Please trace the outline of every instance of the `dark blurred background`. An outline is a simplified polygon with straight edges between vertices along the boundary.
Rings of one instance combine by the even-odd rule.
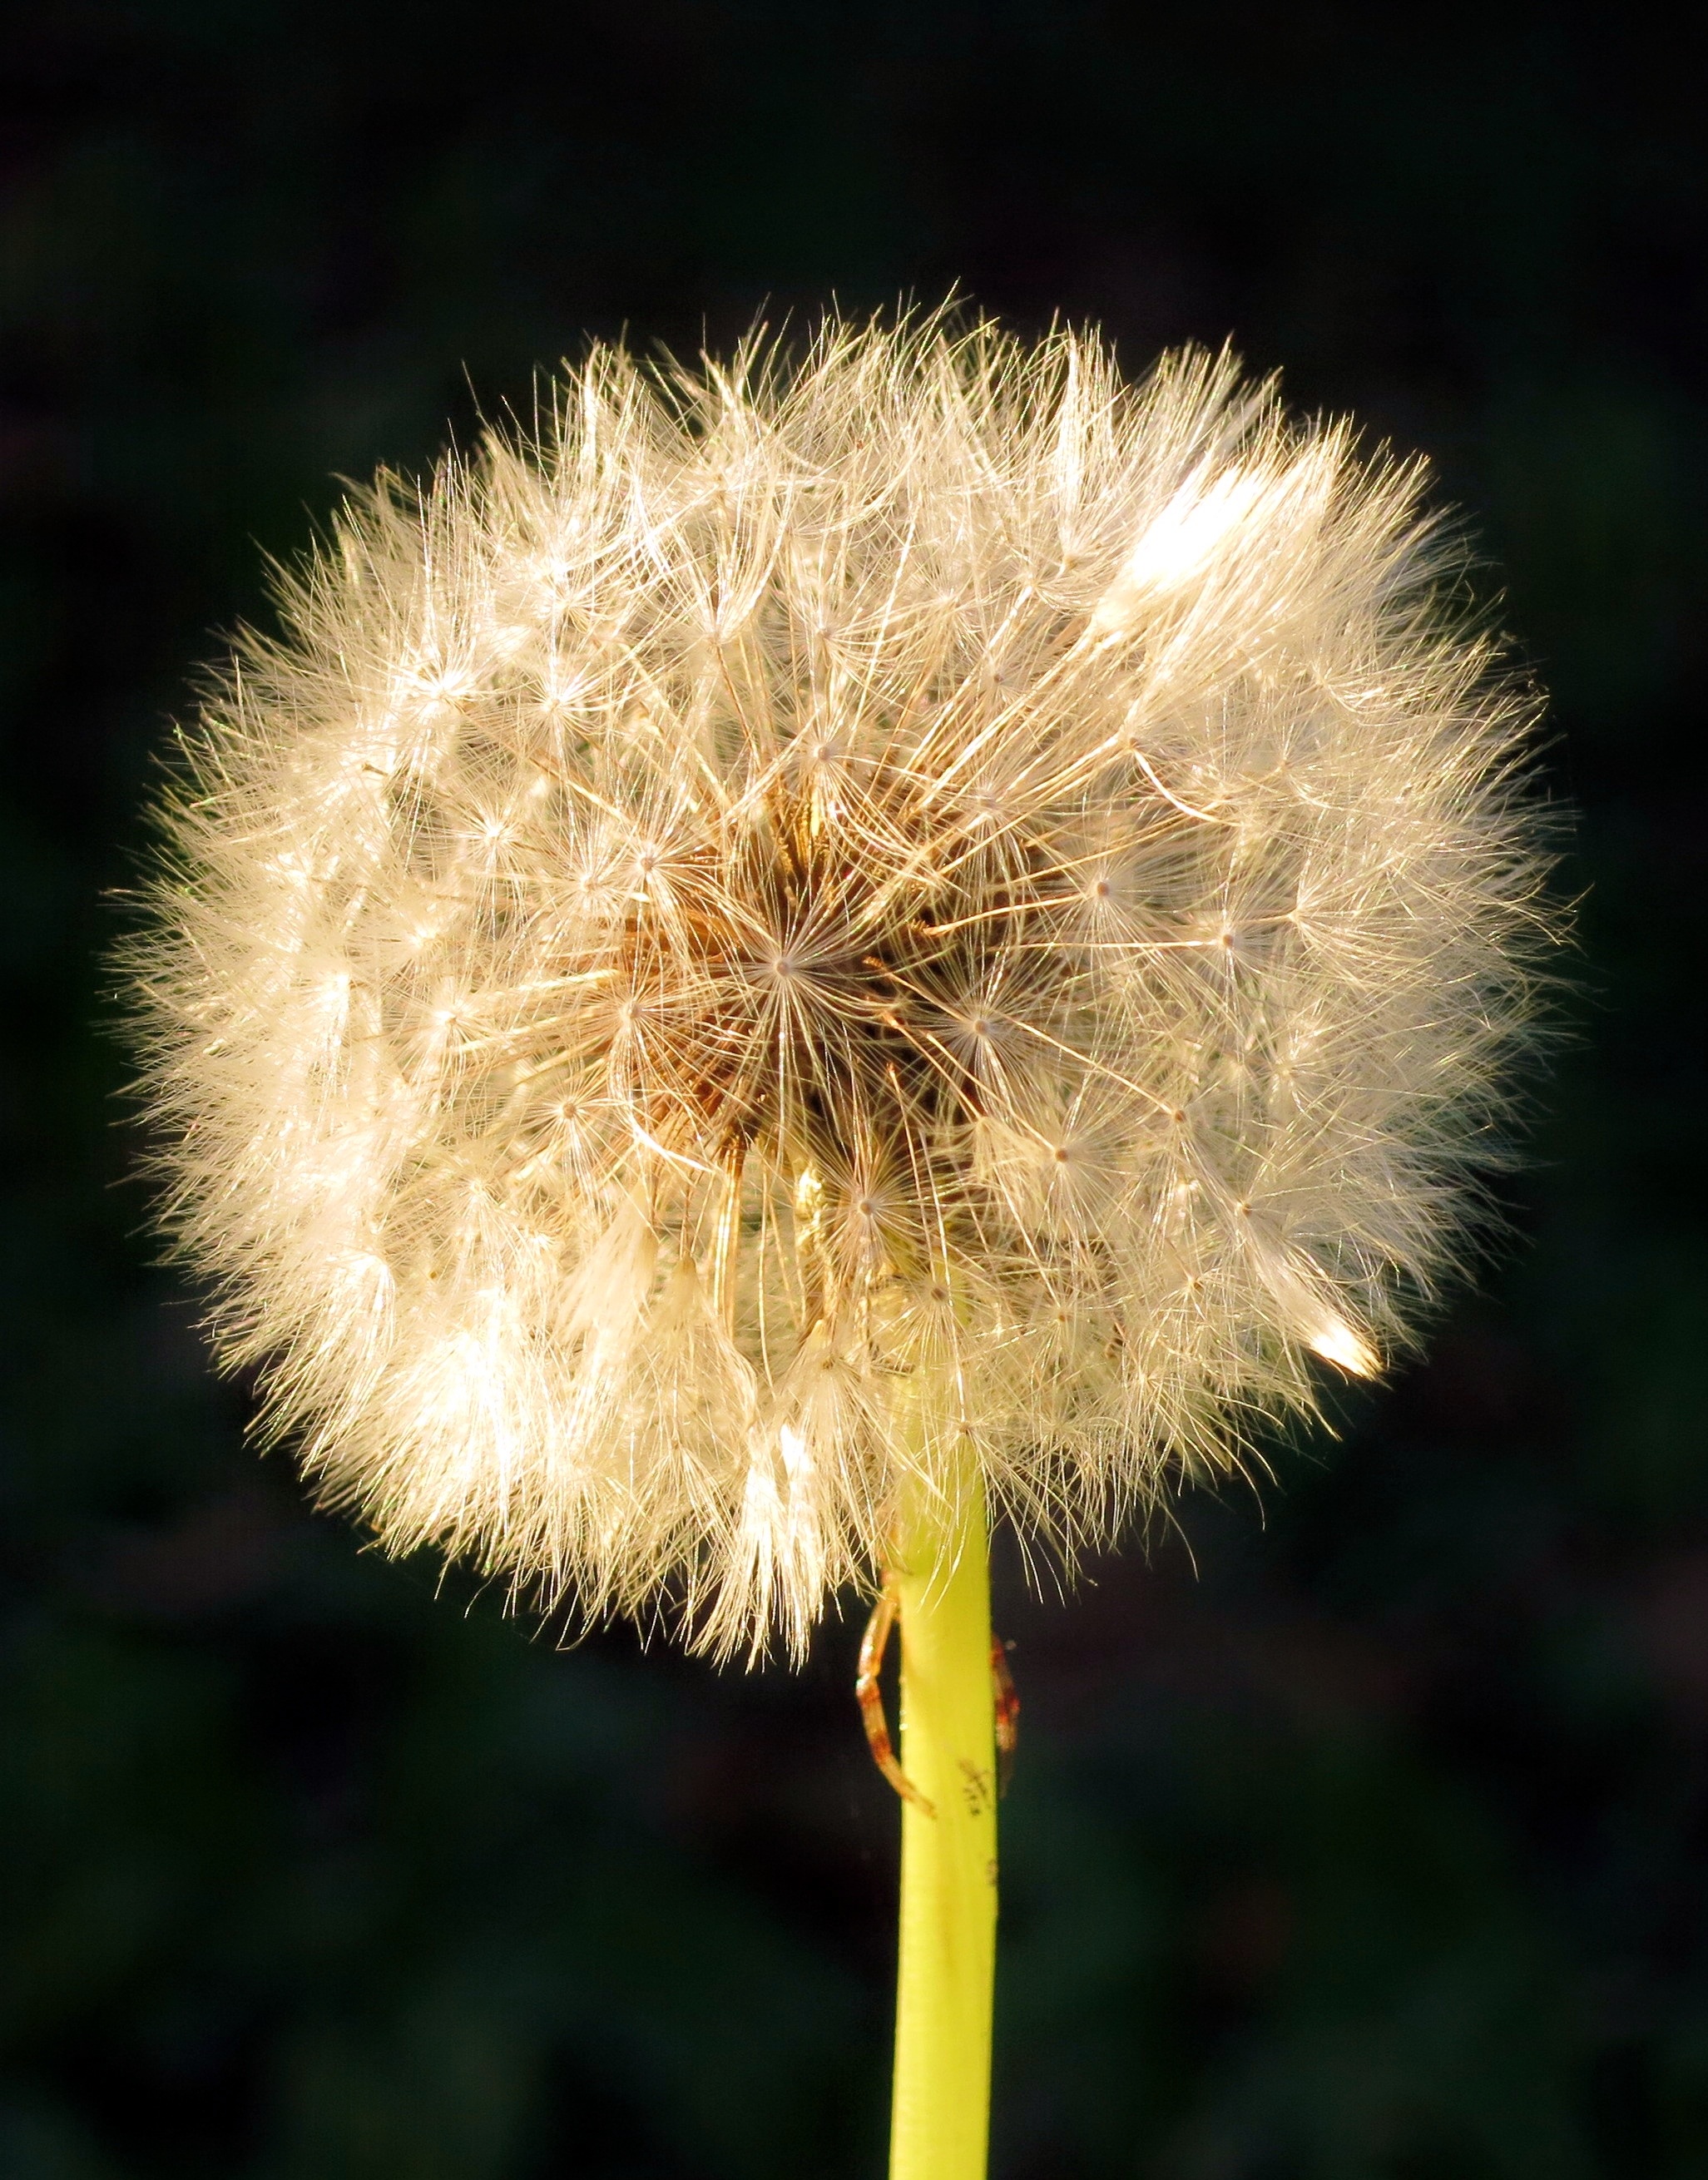
[[[0,955],[4,955],[5,1824],[3,2172],[21,2180],[853,2180],[882,2170],[897,1810],[866,1761],[850,1696],[859,1614],[828,1627],[806,1674],[721,1675],[616,1632],[561,1653],[460,1579],[381,1561],[244,1446],[245,1390],[211,1381],[181,1285],[153,1266],[103,969],[151,759],[223,628],[267,614],[262,556],[299,552],[349,475],[426,462],[594,331],[695,350],[772,311],[964,292],[1024,330],[1062,312],[1101,321],[1134,369],[1165,343],[1233,337],[1252,364],[1434,460],[1486,553],[1486,586],[1553,692],[1551,781],[1582,813],[1562,887],[1584,895],[1573,1049],[1539,1089],[1534,1164],[1512,1192],[1517,1238],[1415,1368],[1314,1443],[1277,1450],[1277,1486],[1184,1506],[1178,1535],[1103,1565],[1070,1604],[1001,1586],[1027,1711],[1007,1828],[996,2161],[997,2180],[1697,2180],[1708,2174],[1708,1260],[1702,1241],[1704,188],[1700,85],[1655,8],[1126,8],[1061,0],[648,0],[390,13],[367,0],[36,1],[6,18],[0,240]]]

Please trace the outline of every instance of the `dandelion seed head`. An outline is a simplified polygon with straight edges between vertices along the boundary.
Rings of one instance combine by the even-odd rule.
[[[250,642],[205,715],[163,814],[169,867],[135,949],[174,1235],[216,1284],[221,1351],[264,1365],[272,1415],[331,1498],[360,1509],[387,1547],[458,1552],[551,1606],[678,1616],[689,1639],[717,1652],[803,1647],[830,1591],[874,1572],[909,1485],[952,1493],[969,1445],[995,1503],[1069,1552],[1107,1538],[1178,1479],[1235,1466],[1258,1419],[1313,1408],[1319,1368],[1373,1376],[1461,1253],[1537,973],[1538,819],[1520,778],[1529,706],[1455,614],[1417,467],[1360,457],[1343,426],[1295,424],[1226,358],[1176,355],[1129,386],[1096,339],[1062,331],[1034,345],[930,317],[890,327],[828,323],[798,361],[755,338],[728,367],[655,374],[603,348],[565,378],[537,442],[493,436],[417,491],[383,476],[283,594],[284,633]]]

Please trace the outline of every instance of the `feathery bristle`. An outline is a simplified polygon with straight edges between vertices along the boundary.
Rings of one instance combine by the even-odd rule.
[[[797,366],[756,338],[729,368],[654,375],[607,349],[566,378],[538,444],[493,436],[417,493],[384,476],[284,595],[284,636],[249,644],[206,714],[166,814],[171,865],[134,961],[146,995],[153,1102],[172,1130],[170,1221],[187,1255],[219,1280],[222,1352],[266,1365],[273,1425],[302,1438],[309,1469],[398,1550],[431,1541],[585,1613],[673,1607],[707,1648],[803,1647],[829,1590],[872,1574],[907,1478],[947,1492],[969,1441],[996,1502],[1068,1550],[1108,1535],[1169,1481],[1234,1463],[1256,1418],[1312,1407],[1311,1357],[1367,1377],[1447,1267],[1488,1159],[1502,1065],[1527,1016],[1539,919],[1535,808],[1514,786],[1529,710],[1448,607],[1416,467],[1359,459],[1344,427],[1293,424],[1226,359],[1173,355],[1135,389],[1094,339],[1061,331],[1034,346],[933,317],[890,328],[829,323]]]

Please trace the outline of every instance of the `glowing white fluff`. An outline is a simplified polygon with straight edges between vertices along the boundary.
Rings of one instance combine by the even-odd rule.
[[[182,1247],[220,1282],[222,1352],[267,1365],[274,1424],[299,1437],[310,1470],[398,1550],[433,1541],[587,1612],[675,1604],[693,1638],[718,1649],[805,1641],[829,1590],[872,1573],[909,1475],[946,1489],[969,1438],[995,1502],[1068,1548],[1105,1536],[1170,1478],[1232,1463],[1252,1418],[1312,1405],[1311,1356],[1366,1377],[1444,1269],[1525,1004],[1535,879],[1533,818],[1511,787],[1526,710],[1451,618],[1411,468],[1357,460],[1344,428],[1292,425],[1224,361],[1174,356],[1130,388],[1095,341],[1061,333],[1034,348],[929,320],[896,331],[830,325],[797,367],[757,344],[728,369],[656,377],[602,349],[566,382],[540,445],[492,438],[417,493],[383,480],[286,594],[284,636],[253,645],[203,720],[166,818],[171,867],[136,955]]]

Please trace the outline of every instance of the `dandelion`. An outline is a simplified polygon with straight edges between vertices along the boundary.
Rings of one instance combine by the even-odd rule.
[[[898,2173],[981,2171],[983,2122],[926,2111],[943,2069],[977,2070],[993,1891],[986,1510],[1072,1556],[1187,1479],[1236,1467],[1266,1418],[1312,1412],[1322,1371],[1374,1376],[1453,1268],[1491,1157],[1503,1071],[1526,1020],[1538,929],[1535,818],[1519,785],[1528,707],[1453,607],[1418,465],[1360,456],[1345,425],[1293,422],[1227,358],[1176,355],[1130,387],[1096,339],[1062,330],[1034,345],[931,317],[891,328],[829,322],[798,362],[757,337],[726,367],[651,372],[602,348],[563,380],[535,438],[495,432],[418,490],[383,475],[283,592],[283,635],[249,640],[194,730],[163,816],[170,866],[137,949],[173,1234],[216,1285],[220,1351],[264,1369],[272,1427],[390,1549],[438,1545],[551,1607],[657,1616],[717,1655],[803,1650],[830,1595],[892,1575],[902,1608],[913,1864],[962,1839],[914,1907],[965,1924],[898,2078]]]

